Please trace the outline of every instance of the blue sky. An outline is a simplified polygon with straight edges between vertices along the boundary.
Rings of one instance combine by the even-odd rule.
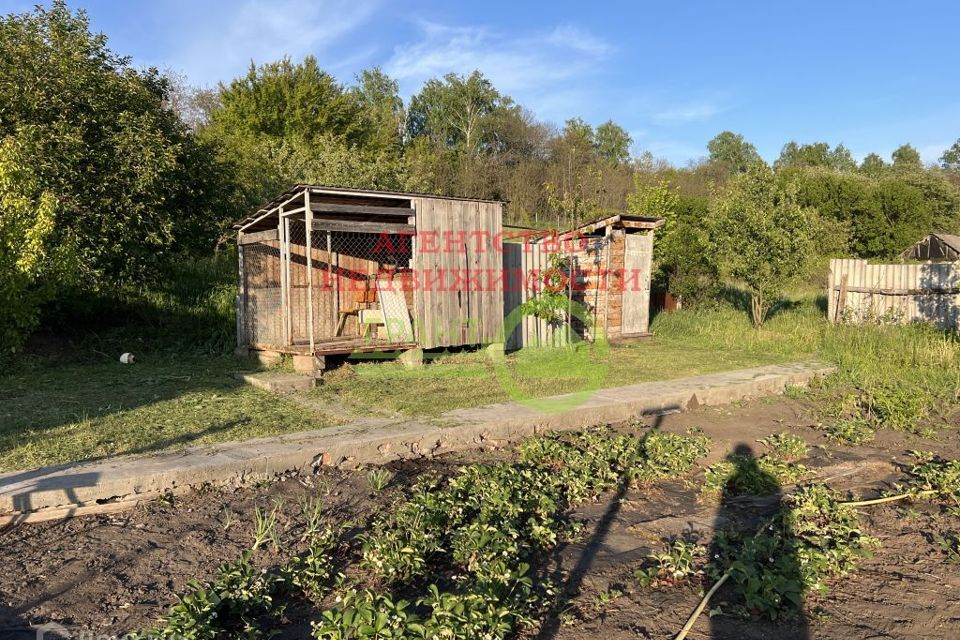
[[[959,2],[926,1],[684,2],[419,2],[376,0],[150,0],[82,0],[70,4],[88,10],[94,30],[106,32],[115,51],[133,56],[135,64],[177,69],[198,85],[212,85],[244,72],[249,62],[315,54],[322,66],[346,83],[362,68],[378,64],[398,80],[406,98],[428,77],[479,68],[502,90],[545,120],[559,124],[574,115],[596,124],[611,118],[631,132],[635,152],[648,150],[679,165],[705,155],[705,142],[725,128],[744,134],[771,161],[786,140],[844,142],[859,158],[873,150],[885,156],[905,141],[913,144],[929,162],[960,136]],[[6,11],[23,11],[34,2],[0,0]]]

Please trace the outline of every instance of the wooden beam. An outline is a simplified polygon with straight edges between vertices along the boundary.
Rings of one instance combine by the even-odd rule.
[[[254,244],[269,241],[274,241],[279,239],[279,234],[278,229],[266,229],[268,230],[250,233],[246,233],[240,232],[238,244],[243,245]]]
[[[311,195],[309,190],[305,190],[303,196],[304,200],[306,235],[307,275],[307,303],[308,307],[307,311],[308,333],[310,349],[312,354],[315,345],[314,326],[313,297],[313,265],[312,256],[313,252],[312,241],[312,225],[313,219],[311,205]],[[327,259],[329,262],[329,255]]]
[[[407,207],[390,207],[366,205],[349,205],[318,202],[311,202],[311,208],[314,213],[332,213],[379,216],[381,215],[392,216],[409,216],[414,214],[414,209]]]
[[[621,220],[621,223],[624,228],[647,230],[653,230],[663,226],[664,222],[663,220],[659,220],[650,222],[646,221],[641,221]]]
[[[395,223],[367,222],[353,221],[335,221],[314,218],[312,228],[319,231],[345,232],[378,233],[400,234],[401,233],[414,234],[416,229],[414,225]]]
[[[960,294],[960,287],[940,287],[909,289],[895,289],[881,288],[859,287],[846,287],[845,292],[897,296],[908,296],[927,295],[944,294],[953,295]],[[844,291],[843,285],[834,289],[836,291]]]

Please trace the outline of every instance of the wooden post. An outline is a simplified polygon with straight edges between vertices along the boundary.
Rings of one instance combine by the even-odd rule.
[[[289,288],[289,264],[290,260],[289,251],[289,227],[287,219],[279,212],[278,232],[280,239],[280,258],[281,262],[280,269],[281,290],[280,303],[281,308],[282,338],[284,345],[289,345],[291,341],[291,330]]]
[[[236,300],[236,346],[238,350],[245,346],[246,341],[245,330],[246,326],[245,315],[246,300],[245,281],[244,250],[244,246],[240,243],[243,235],[242,232],[238,232],[237,239],[238,271],[238,294]]]
[[[307,306],[308,308],[307,315],[309,344],[311,356],[315,353],[313,298],[312,241],[312,234],[313,214],[310,203],[310,192],[308,188],[304,193],[305,221],[306,232],[307,278]]]
[[[332,312],[332,326],[337,328],[339,320],[339,294],[338,287],[334,286],[333,279],[333,264],[332,241],[332,236],[331,231],[327,230],[326,235],[327,263],[327,283],[331,290],[332,294],[331,308]]]
[[[835,309],[835,313],[836,315],[834,319],[835,322],[840,320],[845,310],[846,306],[847,292],[848,274],[842,274],[838,295],[837,305]]]

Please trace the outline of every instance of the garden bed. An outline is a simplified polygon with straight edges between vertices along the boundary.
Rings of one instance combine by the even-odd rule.
[[[262,540],[251,555],[251,565],[274,574],[308,549],[306,515],[321,504],[319,526],[334,525],[338,541],[329,555],[331,576],[342,571],[343,585],[331,577],[313,596],[294,591],[275,600],[284,613],[260,623],[288,638],[304,638],[351,584],[410,601],[410,611],[425,612],[411,603],[427,594],[423,585],[432,580],[450,589],[457,563],[429,554],[425,578],[408,580],[375,572],[364,561],[364,535],[388,531],[391,515],[408,503],[411,486],[431,476],[441,485],[461,476],[464,465],[481,463],[499,468],[520,464],[516,449],[450,455],[431,460],[397,463],[382,478],[379,470],[324,471],[316,475],[250,480],[242,487],[205,487],[125,513],[19,527],[2,533],[2,558],[7,569],[0,578],[0,630],[52,621],[108,635],[155,627],[193,580],[210,581],[223,563],[236,563],[257,535],[257,520],[276,524],[260,528]],[[720,501],[707,490],[732,442],[748,442],[759,457],[773,448],[755,440],[788,428],[813,445],[798,462],[810,470],[798,483],[819,479],[841,492],[871,495],[902,478],[907,449],[923,443],[947,459],[960,457],[955,431],[934,444],[909,434],[882,432],[869,448],[834,445],[808,426],[810,405],[799,399],[755,402],[739,409],[711,409],[665,417],[655,427],[690,442],[705,437],[689,428],[704,425],[711,449],[689,471],[642,468],[638,483],[623,484],[613,477],[573,501],[566,524],[576,523],[577,534],[567,537],[563,525],[558,543],[530,556],[534,590],[552,581],[552,591],[531,609],[532,626],[517,625],[517,634],[544,638],[637,637],[668,638],[677,632],[713,579],[699,574],[668,581],[661,575],[647,587],[636,571],[650,567],[649,555],[667,552],[667,540],[681,540],[713,550],[715,528],[750,531],[777,510],[778,494],[795,490],[790,480],[771,495],[731,497]],[[926,500],[865,508],[860,516],[864,534],[879,539],[881,546],[845,577],[828,579],[829,594],[806,596],[805,619],[772,621],[746,609],[736,589],[727,585],[717,594],[693,631],[719,638],[954,637],[960,616],[960,574],[936,540],[960,530],[960,516]],[[624,433],[644,438],[650,427],[621,424],[605,435],[605,442]],[[275,531],[280,543],[275,549],[269,530]]]

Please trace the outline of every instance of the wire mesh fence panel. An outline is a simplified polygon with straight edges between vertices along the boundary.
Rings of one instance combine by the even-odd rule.
[[[243,324],[241,331],[246,344],[253,346],[274,346],[283,344],[281,286],[281,263],[279,241],[274,240],[250,244],[243,246],[243,274],[244,308],[242,312]]]
[[[323,223],[315,224],[309,235],[309,250],[305,220],[291,219],[289,223],[289,255],[285,265],[288,282],[287,305],[290,339],[292,346],[301,346],[311,343],[311,321],[314,344],[364,336],[382,337],[382,322],[377,322],[379,306],[376,291],[377,279],[397,280],[398,291],[402,290],[399,274],[408,271],[411,253],[410,237],[388,236],[378,233],[333,231],[323,229]],[[412,303],[412,292],[403,292],[408,314]],[[361,319],[371,321],[366,333]]]

